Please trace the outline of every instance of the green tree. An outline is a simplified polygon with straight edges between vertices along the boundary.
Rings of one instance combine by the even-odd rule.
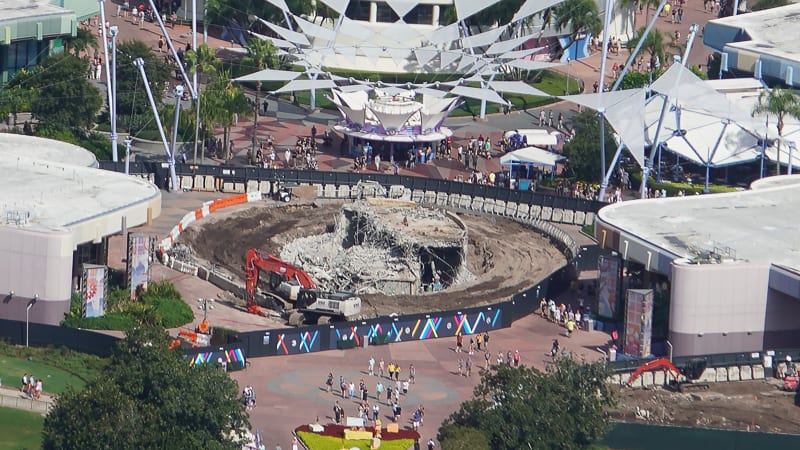
[[[437,438],[441,445],[442,450],[489,450],[490,446],[486,436],[481,430],[449,424],[440,428]]]
[[[148,44],[137,40],[129,40],[118,44],[117,71],[117,106],[118,116],[128,116],[128,120],[124,119],[118,119],[120,124],[124,126],[131,123],[131,116],[144,115],[150,117],[151,109],[139,69],[132,63],[138,58],[143,58],[145,72],[147,76],[155,102],[160,107],[163,103],[165,90],[170,74],[170,67],[165,63],[164,59],[155,53]]]
[[[86,51],[90,48],[98,49],[98,43],[97,36],[89,29],[77,27],[76,36],[69,37],[65,41],[65,48],[68,52],[72,52],[76,56],[80,54],[81,52]]]
[[[759,0],[756,4],[752,6],[751,11],[760,11],[774,8],[779,7],[786,6],[792,3],[788,0]]]
[[[776,126],[778,131],[777,150],[776,174],[780,176],[781,146],[786,117],[791,117],[800,120],[800,97],[795,90],[788,89],[774,88],[770,90],[763,90],[759,95],[758,101],[752,111],[752,115],[759,114],[764,114],[774,116],[777,120]]]
[[[169,338],[163,328],[144,325],[128,331],[127,337],[118,344],[106,372],[91,382],[81,391],[71,390],[60,396],[45,420],[42,449],[106,449],[131,450],[149,448],[167,448],[240,449],[242,444],[235,442],[249,425],[244,406],[239,396],[237,384],[223,372],[209,365],[190,365],[179,351],[168,350]]]
[[[665,42],[666,36],[664,32],[654,27],[647,35],[641,49],[646,51],[650,57],[650,60],[654,62],[656,57],[657,57],[663,67],[665,64]],[[636,32],[632,38],[624,45],[631,50],[635,48],[647,28],[641,27]],[[656,70],[652,66],[650,70]]]
[[[491,448],[497,450],[542,449],[574,449],[585,448],[603,437],[610,423],[604,409],[615,404],[616,399],[611,387],[605,382],[611,371],[601,362],[592,363],[578,362],[569,357],[556,359],[545,371],[523,366],[518,368],[502,364],[494,366],[482,373],[481,382],[474,390],[472,399],[462,403],[459,410],[447,418],[440,429],[443,449],[448,437],[453,435],[451,426],[479,429],[488,439]]]
[[[32,70],[22,69],[16,73],[12,79],[4,86],[0,86],[0,118],[5,119],[12,114],[13,121],[13,125],[17,126],[17,113],[31,110],[31,103],[36,92],[33,88],[31,83],[42,70],[41,66],[37,66]]]
[[[185,59],[190,73],[197,73],[199,82],[208,84],[217,74],[220,64],[220,60],[216,56],[215,50],[210,48],[206,44],[202,44],[195,50],[189,50],[186,54]],[[213,132],[214,125],[214,121],[223,114],[223,111],[219,111],[220,103],[216,99],[210,98],[202,91],[198,93],[199,101],[193,102],[192,112],[196,119],[197,135],[201,129],[203,137],[206,137],[210,130]],[[196,163],[197,149],[197,144],[200,145],[201,160],[204,160],[204,147],[205,139],[200,139],[200,143],[196,142],[193,158]]]
[[[216,80],[207,86],[200,100],[200,112],[204,127],[211,129],[215,126],[223,126],[223,149],[225,162],[228,162],[229,137],[230,127],[234,125],[236,119],[248,117],[252,110],[252,106],[244,94],[243,88],[239,85],[231,82],[229,71],[222,70]]]
[[[592,35],[597,36],[602,32],[603,26],[603,21],[599,15],[597,3],[593,0],[565,0],[553,9],[554,26],[558,32],[565,30],[569,30],[569,41],[563,48],[567,48],[583,35]],[[561,55],[557,55],[557,59]]]
[[[260,71],[266,68],[277,68],[279,64],[277,56],[277,48],[269,41],[263,40],[259,38],[253,38],[248,43],[246,48],[248,53],[247,58],[254,65],[256,70]],[[252,141],[253,155],[257,144],[257,132],[260,103],[260,93],[262,85],[262,81],[257,81],[254,105],[254,123]]]
[[[600,130],[599,115],[594,111],[586,110],[572,118],[572,125],[576,132],[576,137],[564,145],[563,152],[568,159],[568,167],[570,173],[578,179],[586,181],[597,180],[601,162],[600,153]],[[605,137],[606,161],[611,161],[616,145],[613,138],[612,128],[607,121],[605,127]]]
[[[29,80],[27,84],[36,91],[31,102],[31,112],[42,122],[55,126],[88,128],[95,122],[96,116],[102,104],[102,100],[100,92],[87,78],[89,67],[88,63],[73,55],[66,54],[54,55],[44,61],[41,72]]]

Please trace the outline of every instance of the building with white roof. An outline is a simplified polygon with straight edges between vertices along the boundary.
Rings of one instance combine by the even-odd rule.
[[[161,194],[157,187],[146,180],[98,169],[94,156],[85,149],[58,141],[12,134],[1,134],[0,142],[0,190],[3,194],[0,203],[0,279],[0,319],[25,320],[27,306],[32,299],[36,299],[29,312],[31,322],[59,324],[69,309],[71,295],[81,276],[83,264],[105,264],[108,237],[121,232],[127,226],[132,227],[144,224],[160,214]]]

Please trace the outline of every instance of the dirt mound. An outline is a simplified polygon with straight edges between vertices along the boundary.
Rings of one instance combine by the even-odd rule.
[[[469,231],[467,250],[467,269],[476,277],[470,281],[458,284],[444,291],[419,295],[401,295],[389,296],[377,294],[362,295],[362,312],[368,317],[392,314],[405,314],[447,310],[494,303],[507,298],[516,292],[535,283],[566,263],[565,257],[544,237],[521,224],[509,220],[488,216],[460,214],[459,218],[465,223]],[[285,244],[298,238],[324,233],[333,228],[335,219],[339,213],[341,202],[318,202],[311,204],[303,204],[255,206],[248,209],[218,214],[193,225],[180,236],[180,242],[189,245],[197,259],[216,264],[225,269],[243,284],[243,268],[245,252],[250,248],[256,247],[278,255]]]

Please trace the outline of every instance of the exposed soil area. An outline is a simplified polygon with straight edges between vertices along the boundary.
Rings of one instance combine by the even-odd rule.
[[[403,314],[447,310],[494,303],[531,285],[565,264],[565,257],[547,238],[517,222],[489,216],[463,214],[459,216],[468,228],[467,267],[475,278],[440,292],[415,295],[388,296],[379,294],[362,295],[362,312],[366,318],[394,313]],[[342,203],[333,201],[319,201],[314,203],[281,205],[269,204],[219,213],[193,225],[180,236],[180,242],[191,247],[195,258],[216,264],[225,269],[243,285],[243,268],[245,253],[250,248],[256,247],[278,255],[285,244],[297,238],[324,233],[332,228]]]
[[[622,388],[620,392],[620,403],[612,413],[613,419],[628,422],[677,425],[682,426],[787,433],[798,433],[800,429],[800,407],[795,406],[795,393],[779,391],[777,379],[760,380],[720,383],[711,383],[709,390],[681,393],[659,388],[651,389],[638,389]]]

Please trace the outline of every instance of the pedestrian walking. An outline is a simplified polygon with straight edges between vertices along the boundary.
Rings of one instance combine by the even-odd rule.
[[[368,372],[370,376],[373,376],[374,374],[374,370],[375,360],[373,356],[371,356],[368,363]]]

